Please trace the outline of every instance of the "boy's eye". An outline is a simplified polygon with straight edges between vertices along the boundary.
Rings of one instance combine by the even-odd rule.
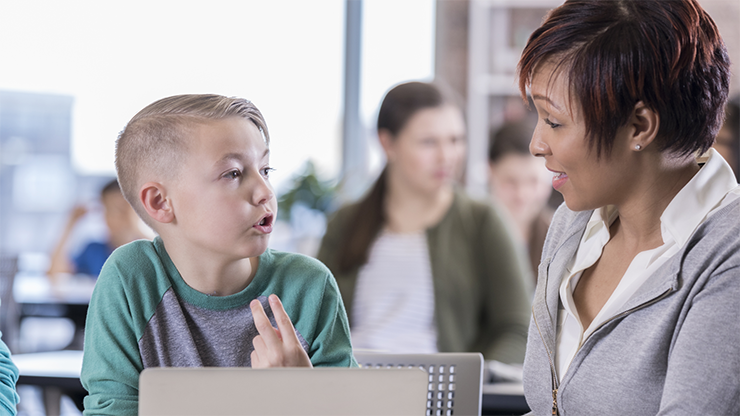
[[[545,118],[544,121],[547,125],[554,129],[561,126],[562,125],[551,121],[549,118]]]
[[[241,178],[241,172],[238,170],[233,170],[228,172],[224,175],[224,176],[229,179],[238,179],[240,176]]]
[[[275,169],[270,167],[266,167],[262,169],[261,172],[264,177],[269,177],[269,174],[275,170]]]

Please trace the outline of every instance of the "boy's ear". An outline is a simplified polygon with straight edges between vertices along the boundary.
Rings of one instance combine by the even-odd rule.
[[[171,223],[175,218],[174,211],[171,202],[168,197],[164,186],[157,182],[148,182],[141,186],[139,195],[140,201],[148,215],[153,219],[161,223]]]

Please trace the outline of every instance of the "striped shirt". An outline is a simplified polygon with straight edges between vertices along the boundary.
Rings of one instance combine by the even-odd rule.
[[[353,348],[379,350],[396,353],[437,353],[437,334],[434,317],[434,291],[428,247],[425,232],[410,234],[396,234],[384,231],[379,236],[371,248],[368,261],[359,271],[352,310],[352,320],[351,333]]]

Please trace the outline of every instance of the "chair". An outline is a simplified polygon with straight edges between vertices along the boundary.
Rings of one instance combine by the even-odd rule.
[[[419,367],[428,372],[428,388],[426,394],[426,415],[445,415],[450,416],[477,415],[481,414],[484,359],[481,353],[446,353],[424,354],[393,354],[355,351],[354,356],[362,368],[388,368]]]
[[[0,254],[0,332],[2,332],[2,338],[12,353],[18,352],[19,316],[18,306],[14,299],[13,292],[15,277],[18,271],[18,256],[12,255]]]

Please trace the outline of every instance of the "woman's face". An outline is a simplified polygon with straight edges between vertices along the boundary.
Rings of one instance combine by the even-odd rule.
[[[543,63],[538,67],[532,79],[531,92],[539,118],[530,145],[530,153],[545,158],[545,165],[553,174],[552,185],[557,191],[561,192],[568,207],[576,211],[593,209],[611,204],[620,205],[629,194],[630,190],[639,180],[638,169],[630,169],[629,129],[627,126],[620,128],[616,135],[611,155],[607,157],[602,151],[601,158],[597,158],[595,150],[591,151],[585,136],[586,130],[579,103],[569,101],[568,86],[565,75],[551,76],[555,66],[550,63]]]
[[[391,174],[411,188],[423,193],[432,193],[451,185],[458,175],[465,153],[465,125],[461,112],[452,105],[421,109],[413,115],[394,138],[386,131],[380,132],[382,144],[386,154]]]

